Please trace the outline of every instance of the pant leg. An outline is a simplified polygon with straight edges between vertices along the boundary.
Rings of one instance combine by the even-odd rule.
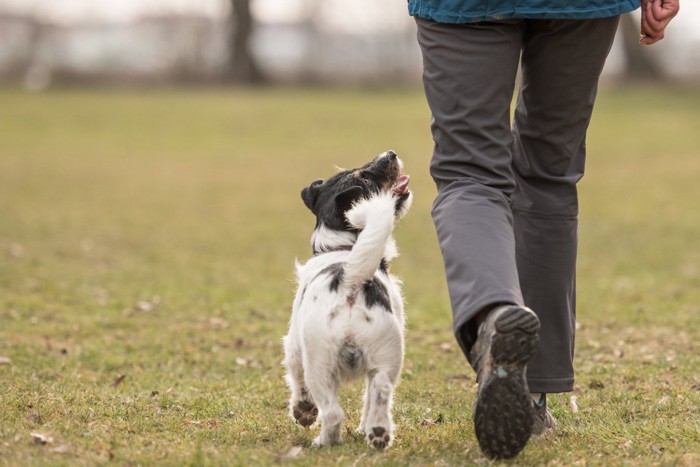
[[[528,365],[528,385],[533,392],[562,392],[572,390],[574,381],[573,359],[576,315],[575,294],[578,219],[578,204],[576,184],[583,176],[585,159],[585,138],[596,94],[598,79],[617,29],[618,17],[576,21],[551,20],[529,21],[522,56],[522,81],[513,124],[513,165],[516,189],[512,197],[518,270],[524,302],[537,313],[542,324],[539,349]]]
[[[512,170],[510,108],[522,43],[524,21],[498,23],[446,24],[417,19],[419,44],[423,55],[425,92],[432,115],[431,128],[435,144],[430,169],[438,190],[432,213],[443,255],[456,337],[467,357],[477,334],[473,319],[480,310],[498,303],[523,304],[515,259],[515,243],[510,197],[515,187]]]

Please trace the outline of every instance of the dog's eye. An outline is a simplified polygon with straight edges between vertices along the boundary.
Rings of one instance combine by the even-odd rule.
[[[374,191],[376,187],[376,184],[371,180],[367,178],[362,178],[361,181],[364,187],[369,190],[372,191]]]

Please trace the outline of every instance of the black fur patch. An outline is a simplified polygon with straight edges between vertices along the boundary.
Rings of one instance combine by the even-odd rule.
[[[331,275],[331,281],[329,287],[330,291],[337,292],[343,279],[344,272],[343,263],[335,263],[328,266],[321,271],[315,276],[313,280],[322,275],[328,274]]]
[[[342,246],[332,247],[324,246],[322,249],[318,250],[314,247],[313,252],[314,256],[315,255],[332,252],[345,251],[351,251],[352,249],[352,245],[340,245]]]
[[[362,352],[352,341],[348,340],[344,343],[342,348],[340,349],[339,356],[341,360],[348,368],[353,369],[357,367],[360,362],[363,358]]]
[[[386,259],[382,258],[381,263],[380,261],[379,269],[382,273],[387,274],[388,274],[389,267],[389,263],[388,262]]]
[[[365,283],[363,288],[365,303],[368,308],[370,308],[376,305],[380,306],[388,312],[392,312],[390,299],[386,288],[376,277]]]
[[[342,171],[334,175],[327,180],[316,180],[302,190],[301,197],[305,204],[316,216],[318,226],[323,225],[329,229],[339,231],[356,231],[346,222],[345,213],[357,200],[368,197],[390,187],[396,181],[400,170],[396,155],[393,152],[383,157],[377,157],[360,168]]]

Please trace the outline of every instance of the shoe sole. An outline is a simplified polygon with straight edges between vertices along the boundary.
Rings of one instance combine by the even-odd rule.
[[[492,373],[482,383],[475,407],[474,416],[475,431],[481,450],[491,458],[513,458],[524,448],[532,433],[533,415],[532,402],[524,375],[525,367],[536,351],[539,340],[540,322],[534,314],[521,308],[514,308],[512,312],[504,314],[496,319],[494,325],[495,329],[490,348]]]

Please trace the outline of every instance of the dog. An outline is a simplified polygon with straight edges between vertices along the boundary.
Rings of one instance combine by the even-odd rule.
[[[381,450],[388,448],[393,442],[394,425],[391,410],[394,389],[398,382],[403,361],[404,345],[404,312],[400,281],[389,273],[389,263],[398,254],[392,234],[395,222],[407,214],[412,202],[412,193],[409,189],[409,176],[401,174],[403,164],[394,151],[387,151],[360,168],[341,171],[327,180],[316,180],[302,190],[301,199],[316,217],[316,224],[311,240],[313,255],[305,264],[296,264],[298,286],[292,310],[289,331],[284,340],[286,379],[291,391],[290,414],[296,423],[308,429],[320,418],[321,433],[313,442],[313,446],[329,446],[342,443],[341,428],[344,414],[338,402],[337,392],[341,384],[362,377],[367,378],[363,409],[358,432],[363,433],[369,446]]]

